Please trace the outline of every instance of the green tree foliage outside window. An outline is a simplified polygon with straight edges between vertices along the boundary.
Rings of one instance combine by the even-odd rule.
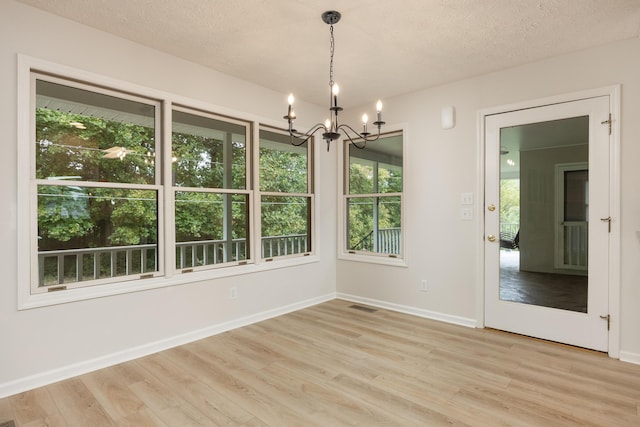
[[[36,175],[38,179],[146,184],[153,183],[155,169],[146,154],[152,150],[147,141],[153,140],[153,129],[145,127],[46,109],[38,108],[36,112]],[[86,186],[71,186],[38,185],[38,221],[40,250],[53,250],[153,243],[157,241],[157,196],[155,191],[139,189],[122,189]],[[113,147],[121,147],[129,151],[122,160],[115,158],[105,158],[106,150]],[[81,123],[83,128],[77,128],[69,123]]]
[[[508,223],[513,224],[520,224],[520,179],[500,179],[500,222],[504,224]]]
[[[155,156],[155,105],[124,99],[37,79],[36,86],[35,130],[35,173],[37,197],[37,243],[39,253],[44,255],[39,261],[39,286],[99,279],[157,271],[158,213],[158,192],[154,187],[156,179]],[[103,253],[91,249],[127,247],[140,247],[134,254],[126,249]]]
[[[261,220],[262,256],[268,258],[275,256],[309,252],[311,248],[310,230],[311,222],[311,205],[309,167],[309,151],[307,145],[295,146],[291,145],[288,136],[279,133],[261,129],[259,147],[259,186],[261,193]]]
[[[385,253],[399,255],[401,248],[401,196],[403,188],[402,143],[401,134],[388,137],[384,137],[374,143],[369,143],[363,151],[352,146],[348,148],[349,160],[347,198],[347,249],[356,251]]]
[[[230,193],[219,190],[245,190],[247,186],[246,164],[247,148],[247,124],[223,120],[207,115],[174,110],[172,126],[172,178],[175,191],[175,234],[178,247],[176,251],[176,268],[182,268],[245,260],[248,255],[249,205],[247,192]],[[181,243],[204,242],[200,245],[187,247]],[[185,264],[187,258],[193,261]]]

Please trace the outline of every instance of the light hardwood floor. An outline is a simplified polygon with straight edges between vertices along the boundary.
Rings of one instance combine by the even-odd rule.
[[[0,400],[0,424],[12,418],[18,426],[210,426],[221,425],[244,426],[414,426],[449,425],[496,426],[562,426],[567,425],[640,426],[640,366],[615,361],[603,354],[496,331],[461,327],[384,310],[369,313],[348,307],[353,303],[336,300],[126,363]]]

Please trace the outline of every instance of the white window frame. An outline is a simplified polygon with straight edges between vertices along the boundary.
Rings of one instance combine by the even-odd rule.
[[[256,228],[258,237],[256,243],[256,257],[265,262],[271,262],[275,260],[284,260],[289,258],[308,257],[315,253],[317,234],[315,226],[315,214],[316,210],[315,189],[315,172],[314,161],[316,154],[314,149],[316,144],[314,138],[310,137],[306,143],[307,157],[307,193],[288,193],[264,191],[260,191],[260,154],[259,131],[263,130],[284,135],[288,135],[286,130],[261,123],[258,127],[258,139],[256,139],[256,148],[254,157],[255,161],[255,167],[254,169],[256,177],[255,189],[256,195],[256,206],[258,206],[258,219]],[[309,199],[310,207],[310,217],[308,227],[311,243],[310,250],[305,252],[268,257],[262,257],[262,219],[261,204],[262,196],[291,197],[304,197]]]
[[[167,265],[171,266],[174,274],[183,274],[225,267],[251,264],[257,258],[253,252],[253,227],[252,220],[255,203],[253,195],[251,176],[252,141],[251,122],[219,115],[214,113],[202,111],[187,107],[174,104],[166,114],[170,119],[166,121],[171,125],[173,121],[173,110],[188,114],[238,125],[245,126],[245,189],[219,188],[200,188],[175,186],[170,173],[165,173],[165,186],[171,190],[168,196],[169,203],[167,207],[171,221],[166,231],[167,247],[173,248],[167,252]],[[249,223],[247,229],[247,250],[249,255],[245,260],[229,261],[221,263],[182,268],[176,267],[175,251],[177,245],[175,233],[175,194],[180,191],[187,192],[199,192],[211,194],[239,194],[246,195],[248,204],[247,219]],[[168,141],[168,152],[172,152],[172,136]],[[170,165],[164,170],[171,171]]]
[[[29,192],[30,197],[29,204],[36,209],[29,210],[30,228],[31,232],[29,240],[30,246],[30,276],[29,281],[32,295],[54,291],[74,289],[120,282],[139,280],[162,276],[165,270],[164,259],[164,247],[160,243],[160,237],[164,219],[163,211],[162,175],[161,167],[155,169],[153,184],[138,184],[117,182],[85,181],[50,179],[37,179],[36,174],[35,155],[36,151],[35,146],[36,139],[35,116],[36,81],[44,81],[139,103],[154,106],[154,135],[155,141],[161,141],[161,103],[155,100],[99,87],[33,71],[30,74],[30,118],[29,141],[28,145],[30,185]],[[155,191],[157,207],[157,272],[141,273],[75,282],[66,282],[61,284],[45,286],[39,286],[39,266],[38,243],[38,219],[37,215],[38,199],[38,186],[66,187],[70,185],[82,188],[96,188]],[[157,143],[155,151],[157,157],[161,145]],[[113,246],[114,251],[118,246]]]
[[[257,182],[256,170],[256,154],[259,123],[277,127],[277,123],[270,123],[262,117],[241,112],[228,108],[154,89],[21,54],[17,56],[17,165],[16,188],[17,196],[13,214],[17,228],[16,262],[17,266],[17,308],[21,310],[171,286],[214,280],[220,278],[284,268],[318,262],[318,243],[314,244],[314,254],[266,262],[255,255],[259,245],[259,194],[253,190]],[[35,177],[35,164],[30,147],[33,139],[32,98],[34,89],[31,84],[31,76],[33,72],[51,76],[58,76],[65,82],[74,81],[111,90],[118,93],[128,93],[144,99],[156,100],[162,106],[162,152],[171,151],[171,112],[174,104],[198,111],[208,112],[227,118],[231,117],[251,123],[250,137],[248,141],[247,160],[250,164],[247,169],[248,178],[252,186],[248,187],[250,208],[249,215],[249,239],[253,241],[251,245],[253,262],[221,268],[204,269],[187,274],[175,274],[175,256],[170,256],[172,246],[169,238],[173,239],[173,210],[166,207],[173,204],[171,180],[163,171],[171,170],[171,156],[158,157],[156,164],[163,163],[164,168],[157,174],[162,180],[158,187],[158,222],[158,246],[164,250],[164,256],[158,260],[163,263],[163,274],[148,278],[135,280],[122,280],[111,283],[73,288],[62,291],[32,294],[30,281],[33,262],[31,239],[33,235],[31,213],[35,211],[32,177]],[[312,243],[318,234],[318,224],[313,220],[312,229]],[[313,212],[317,211],[319,200],[314,194]],[[313,167],[314,182],[317,182],[318,167]],[[315,144],[313,158],[317,159],[317,144]]]
[[[339,174],[338,185],[339,202],[338,241],[338,259],[352,261],[403,267],[408,267],[406,219],[407,170],[406,166],[407,150],[407,134],[406,125],[399,125],[395,126],[386,126],[386,131],[381,134],[380,138],[401,134],[402,138],[403,170],[402,193],[385,193],[348,195],[349,163],[349,147],[351,143],[348,139],[344,140],[344,146],[338,156],[338,170]],[[401,205],[401,249],[399,255],[394,255],[364,251],[355,251],[347,249],[348,211],[348,200],[355,197],[384,197],[399,196]]]

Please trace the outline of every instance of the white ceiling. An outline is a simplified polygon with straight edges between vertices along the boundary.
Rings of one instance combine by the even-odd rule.
[[[346,107],[363,104],[397,95],[623,39],[638,37],[640,32],[640,0],[276,0],[17,0],[50,12],[283,93],[294,92],[298,98],[324,106],[328,99],[329,27],[321,21],[321,14],[328,9],[342,12],[342,20],[334,26],[335,44],[335,81],[341,86],[341,104]]]

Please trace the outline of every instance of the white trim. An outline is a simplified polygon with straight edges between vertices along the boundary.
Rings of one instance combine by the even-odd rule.
[[[610,209],[610,215],[612,219],[609,250],[609,313],[611,321],[609,335],[609,357],[620,358],[620,311],[621,289],[621,258],[620,254],[621,240],[621,178],[620,135],[621,107],[620,84],[601,89],[609,91],[610,99],[610,111],[613,122],[612,126],[610,154],[610,199],[609,203]]]
[[[163,253],[157,259],[163,267],[164,277],[169,278],[176,276],[178,272],[176,268],[176,253],[175,249],[169,250],[165,250],[166,247],[175,248],[175,194],[172,179],[172,173],[162,173],[162,189],[164,201],[164,205],[159,205],[159,212],[158,219],[162,218],[162,222],[160,223],[163,227],[162,232],[158,231],[158,254]],[[173,112],[174,104],[169,100],[163,100],[162,105],[162,131],[161,144],[162,153],[171,153],[173,146],[172,130]],[[160,153],[156,153],[156,160],[159,156],[160,160],[155,163],[161,165],[160,171],[172,171],[172,156],[164,155]]]
[[[635,353],[624,351],[620,351],[619,358],[620,361],[640,365],[640,353]]]
[[[31,215],[27,215],[30,209],[31,189],[30,177],[35,175],[35,168],[32,164],[29,149],[17,149],[17,189],[16,205],[17,241],[16,255],[17,261],[17,300],[18,308],[24,304],[31,293],[31,268],[32,260],[30,239],[31,233]],[[30,68],[32,63],[30,59],[18,54],[17,63],[17,141],[28,141],[32,138],[30,124],[32,89]]]
[[[620,298],[621,294],[620,235],[621,184],[620,157],[620,126],[621,114],[620,109],[621,101],[620,92],[621,86],[619,84],[609,86],[505,105],[483,109],[478,112],[478,133],[477,137],[478,157],[478,187],[482,202],[479,208],[483,210],[483,215],[477,215],[479,219],[484,217],[485,178],[484,163],[485,131],[484,127],[485,118],[491,115],[561,103],[603,96],[609,96],[610,102],[610,110],[613,121],[610,139],[610,214],[612,218],[609,251],[610,266],[609,271],[609,314],[611,318],[611,325],[608,338],[609,356],[613,358],[621,358],[620,345]],[[485,254],[483,242],[484,236],[484,221],[477,220],[476,226],[479,238],[477,243],[478,249],[476,284],[476,315],[478,327],[484,327],[485,294],[484,289],[484,262]]]
[[[317,158],[315,154],[315,137],[311,135],[306,144],[307,174],[307,193],[294,193],[271,191],[260,191],[260,130],[285,136],[289,135],[286,129],[280,127],[276,127],[262,123],[256,123],[254,131],[254,143],[253,158],[254,164],[252,186],[253,184],[254,204],[256,213],[254,218],[254,222],[256,230],[260,230],[259,234],[259,238],[254,239],[254,252],[253,256],[254,262],[259,263],[271,262],[275,260],[279,260],[317,254],[316,243],[319,230],[316,226],[315,218],[318,207],[316,200],[316,187],[317,180],[315,160]],[[304,198],[309,200],[310,209],[311,209],[309,221],[307,228],[310,232],[310,246],[309,251],[285,255],[278,255],[265,258],[262,257],[262,238],[272,236],[262,236],[262,216],[261,212],[263,196],[288,197]]]
[[[251,156],[253,163],[251,168],[246,171],[252,171],[251,176],[251,184],[252,195],[251,193],[253,210],[251,212],[250,231],[250,236],[254,236],[256,230],[262,230],[261,213],[262,207],[260,203],[259,180],[259,159],[260,123],[255,123],[251,130],[252,133]],[[261,247],[261,238],[253,239],[252,240],[250,257],[257,266],[263,263]],[[260,231],[260,235],[263,233]]]
[[[18,310],[28,309],[109,296],[160,288],[213,280],[226,277],[257,273],[265,271],[304,265],[320,261],[319,256],[311,255],[291,258],[257,264],[236,265],[214,269],[176,275],[169,277],[159,277],[147,279],[92,286],[70,289],[63,291],[29,295],[29,281],[26,282],[27,294],[24,294],[24,283],[20,282],[18,295],[19,299]]]
[[[269,319],[335,299],[335,294],[331,293],[326,295],[313,298],[248,316],[239,318],[175,336],[92,359],[37,374],[5,383],[0,384],[0,399],[29,390],[90,372],[145,356],[202,339]]]
[[[485,212],[486,201],[485,186],[485,145],[484,141],[485,129],[485,114],[479,110],[478,115],[477,153],[476,166],[478,175],[476,192],[477,198],[478,214],[474,215],[476,232],[475,247],[477,256],[476,259],[476,299],[475,306],[477,327],[481,328],[485,328],[485,288],[484,284],[485,264],[484,259],[485,255],[484,246],[484,234]]]
[[[482,109],[478,112],[482,119],[486,116],[521,110],[534,108],[563,103],[604,96],[615,96],[619,97],[619,93],[620,85],[609,86],[553,96],[514,103],[501,106],[490,107],[485,109]],[[614,124],[619,122],[614,115]],[[612,116],[614,112],[612,109]]]
[[[353,253],[343,252],[338,254],[338,259],[348,261],[368,263],[400,267],[408,267],[408,264],[405,258],[395,257],[391,257],[385,254],[372,254],[368,252],[357,252]]]
[[[341,293],[337,293],[335,298],[339,299],[368,305],[415,316],[471,328],[477,327],[477,323],[475,319],[447,314],[394,303],[347,294]]]
[[[345,179],[345,156],[348,145],[347,141],[341,146],[337,158],[337,196],[338,203],[337,240],[337,258],[341,260],[370,263],[402,267],[408,267],[408,255],[407,250],[409,246],[406,241],[408,237],[406,220],[407,216],[407,209],[406,194],[408,194],[408,182],[406,178],[406,164],[408,141],[407,123],[401,123],[394,125],[388,125],[381,138],[391,134],[398,133],[402,134],[403,170],[403,191],[399,193],[374,193],[381,197],[391,196],[399,196],[401,201],[401,253],[397,256],[391,257],[386,254],[380,253],[361,252],[357,251],[355,253],[347,251],[345,235],[347,227],[346,208],[346,202],[349,198],[372,197],[372,194],[362,195],[349,195],[344,193]]]

